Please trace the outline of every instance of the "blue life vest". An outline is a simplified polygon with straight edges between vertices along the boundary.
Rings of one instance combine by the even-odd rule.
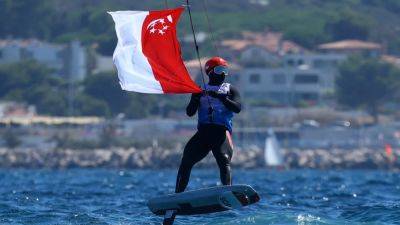
[[[198,112],[198,125],[205,124],[213,124],[222,125],[226,127],[232,133],[232,124],[233,112],[226,107],[219,98],[214,98],[210,96],[203,95],[200,99],[200,104]],[[230,83],[224,83],[218,86],[205,85],[205,89],[208,91],[216,91],[221,94],[228,94],[230,89]],[[214,108],[210,118],[209,109],[210,106],[208,101],[210,101],[211,107]]]

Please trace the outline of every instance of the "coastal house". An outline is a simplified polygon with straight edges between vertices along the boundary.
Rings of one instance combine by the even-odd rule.
[[[301,102],[312,104],[324,103],[334,93],[335,85],[335,79],[339,72],[338,69],[339,64],[347,58],[348,55],[336,53],[307,53],[303,54],[287,54],[281,57],[281,66],[276,68],[261,67],[253,68],[246,68],[240,72],[239,83],[246,98],[259,98],[261,97],[268,98],[270,103],[290,105],[297,104]]]
[[[34,39],[21,40],[19,39],[7,39],[5,40],[0,40],[0,65],[5,64],[16,63],[27,60],[34,60],[54,70],[54,75],[59,76],[65,79],[76,81],[82,80],[86,75],[87,71],[86,66],[87,62],[86,55],[86,51],[79,41],[73,41],[67,44],[57,44],[44,42]]]
[[[224,40],[220,43],[221,49],[221,55],[228,60],[239,64],[245,67],[279,67],[281,61],[280,57],[286,54],[293,53],[299,53],[306,52],[307,50],[294,42],[283,39],[282,33],[272,32],[261,33],[249,32],[242,32],[242,39],[232,39]]]
[[[324,102],[335,92],[335,80],[339,73],[338,69],[340,63],[347,59],[347,55],[338,53],[322,53],[314,52],[316,53],[302,54],[289,54],[284,56],[284,67],[292,76],[292,88],[294,88],[294,92],[298,97],[294,97],[294,101],[303,100],[318,102]]]
[[[347,54],[340,52],[312,52],[297,44],[288,40],[284,40],[281,33],[271,32],[262,33],[242,32],[242,39],[227,40],[221,41],[222,51],[221,55],[235,62],[240,65],[241,70],[236,73],[240,75],[232,79],[233,82],[238,84],[244,98],[248,99],[256,105],[294,105],[302,102],[311,105],[323,103],[333,94],[335,85],[335,78],[338,74],[338,64],[347,58]]]
[[[319,101],[322,90],[320,85],[322,76],[319,71],[312,69],[305,70],[297,68],[290,69],[281,67],[282,68],[251,68],[241,71],[240,77],[238,79],[239,87],[243,96],[255,106],[269,106],[273,105],[277,106],[282,105],[290,105],[302,101],[307,101],[314,104]]]

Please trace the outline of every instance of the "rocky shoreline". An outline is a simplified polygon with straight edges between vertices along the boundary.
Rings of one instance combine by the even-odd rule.
[[[182,150],[171,150],[156,148],[137,149],[133,148],[125,149],[118,148],[86,150],[59,149],[49,150],[27,149],[10,149],[0,148],[0,168],[110,168],[154,169],[165,168],[171,168],[176,169],[179,164]],[[400,162],[399,160],[400,150],[394,150],[392,156],[388,157],[383,150],[369,149],[361,149],[349,150],[335,149],[327,150],[319,149],[309,150],[287,149],[283,151],[285,164],[282,168],[294,169],[299,168],[332,169],[400,169]],[[265,167],[263,152],[261,149],[253,148],[254,149],[236,150],[233,157],[233,166],[236,168],[261,168]],[[211,153],[207,158],[197,165],[197,167],[204,167],[217,166],[213,158]]]

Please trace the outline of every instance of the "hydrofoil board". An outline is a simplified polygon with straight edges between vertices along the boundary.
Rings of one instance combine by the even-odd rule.
[[[240,208],[258,202],[260,198],[257,192],[249,185],[233,185],[231,186],[221,186],[201,189],[163,196],[153,198],[148,201],[148,208],[155,214],[164,216],[168,212],[172,211],[177,215],[190,215],[211,213]]]

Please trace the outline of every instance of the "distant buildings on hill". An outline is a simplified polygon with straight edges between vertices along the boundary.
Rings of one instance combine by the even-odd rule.
[[[383,55],[383,48],[380,44],[358,40],[344,40],[336,42],[328,43],[317,46],[315,50],[311,51],[293,42],[283,39],[282,33],[271,32],[261,33],[243,32],[242,39],[223,40],[220,44],[220,54],[231,62],[234,66],[232,73],[234,75],[229,77],[230,82],[237,84],[244,98],[252,105],[258,106],[269,105],[287,105],[292,106],[300,104],[312,105],[321,104],[325,105],[333,103],[333,96],[335,89],[335,79],[338,75],[339,64],[345,60],[352,54],[361,54],[370,57],[377,57],[395,65],[400,65],[400,59],[396,57],[392,56]],[[188,61],[187,65],[190,71],[199,74],[199,70],[196,68],[195,61]]]
[[[284,39],[282,33],[272,32],[259,33],[249,32],[243,32],[241,38],[224,40],[219,43],[219,54],[230,62],[233,76],[229,76],[229,81],[237,85],[247,102],[254,106],[293,106],[301,104],[312,105],[328,105],[332,103],[335,90],[335,79],[338,75],[339,64],[345,60],[349,55],[357,53],[370,57],[377,57],[400,68],[400,58],[384,54],[384,50],[381,44],[357,40],[344,40],[336,42],[321,44],[311,51],[289,40]],[[113,70],[112,56],[103,56],[96,54],[89,54],[86,48],[78,41],[73,41],[67,44],[54,44],[31,39],[29,40],[0,40],[0,65],[18,62],[31,59],[43,64],[55,70],[55,75],[73,81],[80,81],[89,73],[96,73]],[[196,60],[187,61],[186,65],[190,73],[199,84],[202,82],[197,58]],[[206,58],[202,58],[202,65],[205,65]]]

